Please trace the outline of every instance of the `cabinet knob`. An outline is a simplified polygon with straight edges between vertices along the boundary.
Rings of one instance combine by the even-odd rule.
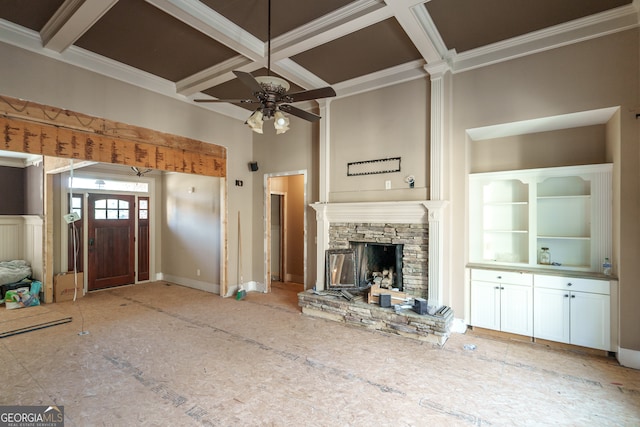
[[[572,295],[571,298],[575,298],[575,295]]]
[[[498,286],[496,286],[495,289],[498,290],[501,288]]]
[[[572,283],[570,282],[566,285],[568,286],[572,286]]]
[[[504,290],[504,287],[500,287],[501,290]]]
[[[567,298],[570,296],[567,294],[565,294],[564,297]]]
[[[502,276],[497,276],[497,279],[502,279]]]

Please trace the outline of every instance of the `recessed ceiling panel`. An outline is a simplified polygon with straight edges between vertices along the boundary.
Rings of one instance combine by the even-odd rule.
[[[353,0],[323,0],[319,1],[297,0],[272,0],[271,33],[272,39],[297,28],[353,2]],[[268,25],[268,0],[200,0],[206,5],[262,41],[267,41]]]
[[[444,42],[448,49],[454,49],[459,53],[542,29],[632,3],[631,0],[533,0],[529,1],[499,0],[431,0],[424,4]]]
[[[101,55],[175,82],[179,80],[237,55],[237,53],[142,0],[125,0],[117,3],[74,44],[78,46]]]
[[[38,0],[34,1],[16,0],[2,0],[0,3],[0,18],[39,32],[49,20],[60,6],[64,3],[64,0]]]
[[[328,83],[333,84],[382,70],[422,58],[420,54],[394,17],[373,25],[292,57],[292,60],[313,73]]]

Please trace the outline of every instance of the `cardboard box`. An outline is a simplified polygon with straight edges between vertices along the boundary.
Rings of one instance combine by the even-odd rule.
[[[75,276],[74,272],[68,272],[55,275],[54,278],[54,301],[57,302],[68,301],[73,300],[75,291]],[[76,298],[81,298],[84,293],[84,281],[82,272],[77,272],[77,294]]]
[[[369,304],[379,304],[379,298],[381,294],[385,294],[390,295],[390,305],[404,304],[409,297],[407,293],[398,291],[394,291],[389,289],[380,288],[380,285],[372,285],[369,290],[368,299]]]

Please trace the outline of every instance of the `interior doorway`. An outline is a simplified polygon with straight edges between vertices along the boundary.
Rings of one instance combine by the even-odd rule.
[[[306,260],[307,256],[306,227],[307,222],[306,213],[306,171],[289,172],[269,174],[265,174],[265,245],[266,250],[265,259],[265,280],[267,292],[271,291],[272,282],[286,283],[301,285],[306,289]]]
[[[271,246],[271,277],[272,281],[285,282],[285,211],[285,194],[272,192],[270,196],[271,200]]]

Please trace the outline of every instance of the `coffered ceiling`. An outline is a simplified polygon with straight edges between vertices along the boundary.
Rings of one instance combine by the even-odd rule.
[[[292,91],[332,85],[339,98],[446,70],[456,73],[536,52],[635,27],[638,23],[638,0],[282,0],[272,0],[270,65],[272,73],[292,82]],[[251,92],[238,81],[232,71],[240,70],[264,76],[268,63],[268,0],[0,0],[0,42],[8,43],[189,102],[195,97],[250,98]],[[197,104],[244,121],[248,117],[245,109],[229,104]]]

